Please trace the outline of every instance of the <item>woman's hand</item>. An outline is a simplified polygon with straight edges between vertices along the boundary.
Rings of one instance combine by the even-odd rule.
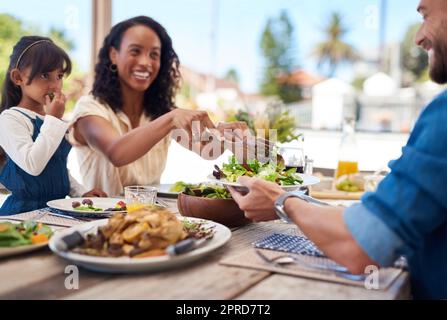
[[[257,142],[256,138],[251,132],[246,122],[238,121],[237,122],[225,123],[219,123],[217,128],[222,137],[224,137],[224,148],[230,150],[235,156],[239,163],[245,164],[249,158],[250,159],[257,158],[257,154],[256,150]]]
[[[95,188],[91,190],[82,195],[82,197],[107,197],[107,195],[103,190],[96,188]]]
[[[211,129],[216,129],[214,124],[209,117],[207,111],[201,111],[189,110],[177,108],[170,112],[172,124],[174,129],[180,129],[184,130],[189,134],[202,134],[206,128]]]
[[[213,154],[220,153],[221,147],[220,148],[221,142],[215,139],[216,129],[214,124],[209,117],[207,112],[203,111],[197,111],[181,109],[174,109],[170,114],[172,126],[173,127],[172,136],[179,144],[188,149],[195,152],[205,158],[211,157],[207,154]],[[207,155],[202,154],[202,150],[209,144],[215,144],[213,149],[213,145],[208,149],[206,151]]]
[[[246,122],[240,121],[235,122],[220,122],[217,127],[218,130],[221,135],[224,136],[227,141],[236,142],[241,142],[245,141],[252,136],[250,130]]]
[[[274,220],[278,218],[274,209],[274,203],[279,196],[285,192],[277,184],[259,179],[246,177],[240,177],[238,180],[239,183],[247,187],[249,190],[248,194],[244,195],[237,191],[233,188],[229,188],[231,194],[233,198],[239,205],[240,209],[244,211],[247,218],[256,222]]]
[[[45,96],[46,114],[53,116],[59,119],[63,117],[65,110],[66,97],[65,96],[61,91],[56,91],[58,92],[53,93],[53,98],[50,97],[50,93]]]

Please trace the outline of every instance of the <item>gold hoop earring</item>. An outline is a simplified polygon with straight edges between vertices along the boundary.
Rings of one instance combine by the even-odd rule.
[[[109,70],[113,73],[116,73],[118,69],[116,64],[112,64],[109,66]]]

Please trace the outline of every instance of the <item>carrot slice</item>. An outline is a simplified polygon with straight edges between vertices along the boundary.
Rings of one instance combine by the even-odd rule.
[[[38,244],[48,242],[48,238],[47,235],[43,234],[36,234],[38,235],[33,235],[31,238],[32,243],[34,244]]]

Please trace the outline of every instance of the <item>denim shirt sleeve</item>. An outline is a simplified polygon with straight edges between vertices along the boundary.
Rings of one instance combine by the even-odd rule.
[[[392,266],[403,246],[403,242],[400,237],[395,234],[389,227],[373,214],[362,204],[355,204],[345,210],[343,218],[346,225],[354,238],[360,246],[373,261],[384,267]]]
[[[387,265],[397,252],[410,258],[424,250],[427,238],[447,222],[447,199],[445,189],[447,177],[447,91],[433,101],[422,113],[399,159],[390,163],[391,172],[379,185],[376,192],[363,195],[361,205],[347,209],[344,217],[347,225],[363,249],[378,263]]]

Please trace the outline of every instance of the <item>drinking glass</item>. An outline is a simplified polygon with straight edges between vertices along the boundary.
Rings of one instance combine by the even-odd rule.
[[[154,205],[156,201],[157,191],[158,191],[156,187],[146,186],[128,186],[124,188],[124,192],[127,211],[130,212],[146,207]]]

